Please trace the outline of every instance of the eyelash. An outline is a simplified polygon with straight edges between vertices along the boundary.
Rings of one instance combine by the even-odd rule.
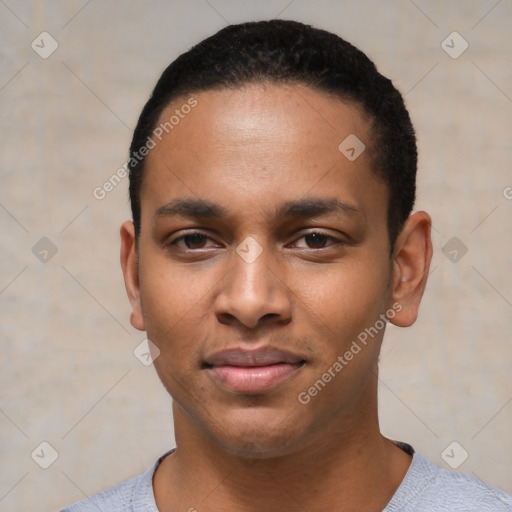
[[[295,243],[299,240],[305,237],[313,235],[318,235],[325,238],[328,241],[334,242],[329,244],[324,247],[316,248],[306,247],[302,247],[299,249],[314,250],[324,250],[334,245],[340,245],[344,243],[343,240],[340,239],[317,230],[305,233],[296,239]],[[183,235],[168,243],[168,246],[178,247],[178,243],[185,240],[188,237],[198,235],[206,238],[204,239],[214,240],[206,234],[199,231],[193,231]],[[185,246],[184,250],[189,251],[196,251],[207,250],[211,248],[206,248],[192,249]]]

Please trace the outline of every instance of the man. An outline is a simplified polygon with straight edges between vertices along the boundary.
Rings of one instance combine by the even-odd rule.
[[[164,72],[142,112],[131,143],[130,192],[133,220],[121,226],[121,259],[134,327],[147,332],[158,376],[172,397],[177,449],[163,456],[143,475],[70,507],[65,511],[241,511],[511,511],[512,497],[475,479],[436,468],[406,444],[385,439],[379,431],[377,411],[378,357],[387,321],[405,328],[415,321],[426,282],[432,251],[430,236],[431,219],[426,212],[413,212],[417,154],[413,127],[400,94],[363,53],[335,35],[296,22],[275,20],[227,27],[180,56]]]

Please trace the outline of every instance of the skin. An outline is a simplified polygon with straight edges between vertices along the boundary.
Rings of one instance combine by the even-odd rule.
[[[430,236],[431,218],[423,211],[410,215],[391,253],[386,221],[388,186],[371,171],[369,120],[359,106],[300,85],[249,85],[235,90],[207,91],[194,94],[198,104],[148,155],[141,195],[141,232],[137,241],[130,220],[121,227],[121,263],[132,308],[131,323],[136,329],[144,330],[160,352],[154,363],[161,381],[172,396],[177,451],[164,459],[154,475],[153,488],[159,510],[240,511],[381,511],[399,486],[412,458],[380,434],[377,413],[378,359],[384,328],[307,404],[299,403],[298,394],[308,390],[350,347],[357,336],[397,303],[402,308],[390,321],[403,328],[414,323],[427,278],[432,251]],[[204,362],[215,351],[236,347],[255,348],[266,346],[290,351],[305,361],[290,377],[268,391],[253,394],[230,392],[212,378]],[[171,215],[169,206],[179,199],[208,201],[225,210],[223,217]],[[292,210],[285,216],[276,216],[276,210],[299,200],[341,202],[349,207],[320,213]],[[349,134],[355,134],[368,148],[354,161],[349,161],[337,148]],[[256,240],[263,252],[250,264],[235,251],[248,236]],[[162,114],[163,121],[187,99],[175,100]],[[195,231],[205,236],[180,238]]]

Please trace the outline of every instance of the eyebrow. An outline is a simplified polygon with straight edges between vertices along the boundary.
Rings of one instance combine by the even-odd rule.
[[[176,199],[161,207],[156,210],[155,216],[183,216],[187,217],[220,218],[225,217],[229,214],[226,209],[217,204],[207,200],[188,198],[183,199]]]
[[[343,202],[335,198],[304,198],[302,199],[287,201],[278,207],[275,211],[273,216],[277,219],[283,219],[291,217],[316,217],[336,213],[342,213],[349,216],[355,215],[364,217],[364,214],[354,205]],[[229,216],[229,211],[225,208],[211,201],[202,199],[190,198],[178,198],[158,208],[155,213],[155,217],[166,216],[180,216],[192,218],[225,218]]]
[[[356,206],[341,201],[335,198],[326,199],[322,198],[304,198],[306,199],[295,200],[286,202],[278,208],[275,214],[275,218],[300,217],[313,217],[335,213],[343,213],[351,216],[355,214],[362,215],[362,212]]]

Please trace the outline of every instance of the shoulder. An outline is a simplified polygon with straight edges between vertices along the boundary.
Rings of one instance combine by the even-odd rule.
[[[140,476],[124,482],[116,486],[84,499],[66,508],[61,512],[91,512],[101,510],[107,510],[111,512],[133,511],[133,500],[135,491],[144,475]]]
[[[152,477],[158,465],[169,452],[161,457],[145,472],[141,475],[126,481],[118,485],[94,495],[86,498],[64,509],[60,512],[98,512],[98,510],[113,512],[129,512],[141,510],[145,512],[158,512],[155,502],[152,485]]]
[[[441,469],[420,455],[415,453],[410,467],[402,483],[386,508],[384,512],[396,512],[404,510],[414,510],[418,512],[432,512],[440,510],[449,510],[453,512],[512,512],[512,496],[475,478],[463,474]]]

